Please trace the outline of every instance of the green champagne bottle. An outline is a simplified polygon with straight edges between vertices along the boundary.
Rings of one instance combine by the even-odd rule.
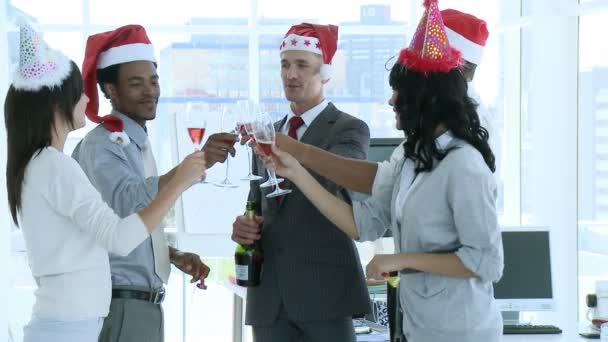
[[[248,287],[258,286],[260,282],[260,275],[263,262],[263,254],[260,240],[256,240],[254,243],[247,245],[238,244],[235,251],[235,263],[236,283],[241,286]],[[256,203],[252,201],[247,201],[245,215],[246,216],[254,220],[256,213]]]

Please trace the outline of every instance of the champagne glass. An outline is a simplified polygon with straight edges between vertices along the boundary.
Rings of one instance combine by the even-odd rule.
[[[255,134],[255,122],[262,111],[261,112],[261,108],[258,104],[254,112],[252,112],[252,117],[250,120],[246,120],[250,123],[245,124],[245,129],[247,133],[251,138],[251,142],[256,143]],[[274,178],[271,177],[270,170],[266,167],[266,171],[268,175],[268,179],[264,182],[259,185],[262,188],[266,188],[274,186],[279,183],[283,183],[284,179],[276,176],[276,174]]]
[[[246,133],[253,139],[253,133],[252,124],[255,118],[255,113],[259,113],[259,105],[252,102],[248,100],[242,100],[237,102],[237,106],[239,113],[240,117],[240,121],[237,125],[237,130],[239,134],[241,131],[241,127],[245,129]],[[247,151],[248,161],[248,174],[240,180],[247,181],[259,180],[263,179],[263,177],[253,174],[252,169],[251,154],[251,150],[250,143],[249,141],[245,143],[245,147]]]
[[[274,123],[271,117],[266,113],[260,113],[254,122],[254,134],[257,144],[265,155],[268,156],[272,155],[271,147],[275,142],[275,132]],[[274,191],[265,196],[270,198],[285,195],[291,193],[292,189],[281,189],[277,180],[275,172],[272,168],[266,168],[275,187]]]
[[[185,123],[187,130],[189,136],[194,147],[195,151],[201,151],[203,147],[203,140],[205,135],[206,127],[206,112],[204,106],[200,103],[188,102],[186,106],[186,114]],[[208,183],[204,179],[199,183]]]
[[[220,126],[220,131],[230,133],[237,133],[237,125],[238,117],[232,105],[226,104],[222,108],[222,114]],[[239,186],[233,183],[229,178],[229,174],[230,162],[231,157],[228,153],[226,160],[226,165],[225,178],[220,182],[213,184],[220,187],[235,188]]]

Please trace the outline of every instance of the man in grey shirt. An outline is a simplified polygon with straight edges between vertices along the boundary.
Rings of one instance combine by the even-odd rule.
[[[157,176],[155,163],[150,147],[145,123],[155,118],[160,89],[152,46],[143,27],[136,25],[127,25],[114,30],[93,35],[88,38],[83,69],[86,95],[91,99],[87,106],[86,114],[92,121],[101,124],[86,135],[74,151],[73,155],[104,199],[120,217],[128,216],[146,206],[163,186],[174,176],[175,168],[164,175]],[[104,322],[99,341],[143,342],[164,341],[163,313],[160,305],[164,297],[163,283],[167,283],[170,270],[169,262],[192,277],[191,283],[199,281],[198,287],[205,288],[204,280],[210,271],[197,254],[181,252],[167,245],[163,235],[159,237],[153,234],[125,258],[110,253],[110,263],[112,279],[112,300],[109,313]],[[229,153],[233,154],[236,135],[220,133],[210,136],[204,148],[208,168],[218,161],[223,162]],[[112,106],[112,114],[98,117],[98,98],[97,83]]]

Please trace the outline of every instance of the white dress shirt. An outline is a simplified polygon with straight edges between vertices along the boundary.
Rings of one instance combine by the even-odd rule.
[[[33,157],[26,168],[22,192],[22,207],[19,213],[19,221],[25,240],[31,271],[38,285],[33,313],[38,318],[71,321],[103,317],[107,315],[111,298],[111,282],[108,255],[107,251],[123,255],[128,254],[150,235],[137,213],[121,219],[107,206],[75,160],[52,147],[46,147]]]
[[[306,131],[306,130],[310,125],[316,118],[328,105],[328,102],[325,98],[322,102],[308,110],[300,115],[304,122],[305,123],[296,130],[297,135],[299,141]],[[296,115],[291,109],[289,114],[285,123],[281,129],[281,133],[287,134],[289,129],[289,120]]]

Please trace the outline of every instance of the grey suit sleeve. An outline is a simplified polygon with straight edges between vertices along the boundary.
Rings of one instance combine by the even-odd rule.
[[[92,183],[101,194],[103,198],[114,210],[121,217],[125,217],[136,212],[145,207],[150,203],[157,194],[158,188],[159,177],[151,177],[144,180],[138,175],[134,174],[129,165],[121,146],[113,143],[109,144],[103,144],[99,143],[87,144],[85,143],[80,146],[79,156],[79,162]]]
[[[386,194],[374,194],[364,200],[359,196],[345,189],[341,189],[342,198],[348,201],[353,198],[352,205],[356,225],[359,232],[359,241],[373,241],[384,235],[387,229],[390,225],[390,206],[385,203]],[[369,148],[369,142],[370,134],[369,129],[366,123],[360,120],[349,120],[341,130],[339,138],[339,142],[331,147],[330,152],[346,157],[358,159],[366,159]],[[388,196],[390,202],[390,193]]]
[[[352,119],[344,123],[339,129],[337,140],[337,143],[333,144],[328,151],[335,154],[345,157],[366,160],[369,149],[370,132],[368,126],[364,121]]]
[[[448,182],[448,200],[453,212],[454,221],[462,246],[456,253],[466,267],[480,277],[483,281],[490,282],[498,281],[502,275],[503,265],[503,256],[501,235],[497,220],[496,204],[497,188],[494,178],[480,156],[475,155],[476,159],[470,158],[471,154],[461,153],[465,151],[453,151],[454,155],[452,166]]]
[[[368,155],[370,134],[369,129],[366,123],[357,119],[350,119],[337,125],[331,133],[336,135],[335,142],[327,150],[327,151],[340,156],[349,158],[365,160]],[[333,183],[311,172],[324,187],[330,192],[336,195],[351,204],[351,198],[356,197],[356,193],[350,191]]]

